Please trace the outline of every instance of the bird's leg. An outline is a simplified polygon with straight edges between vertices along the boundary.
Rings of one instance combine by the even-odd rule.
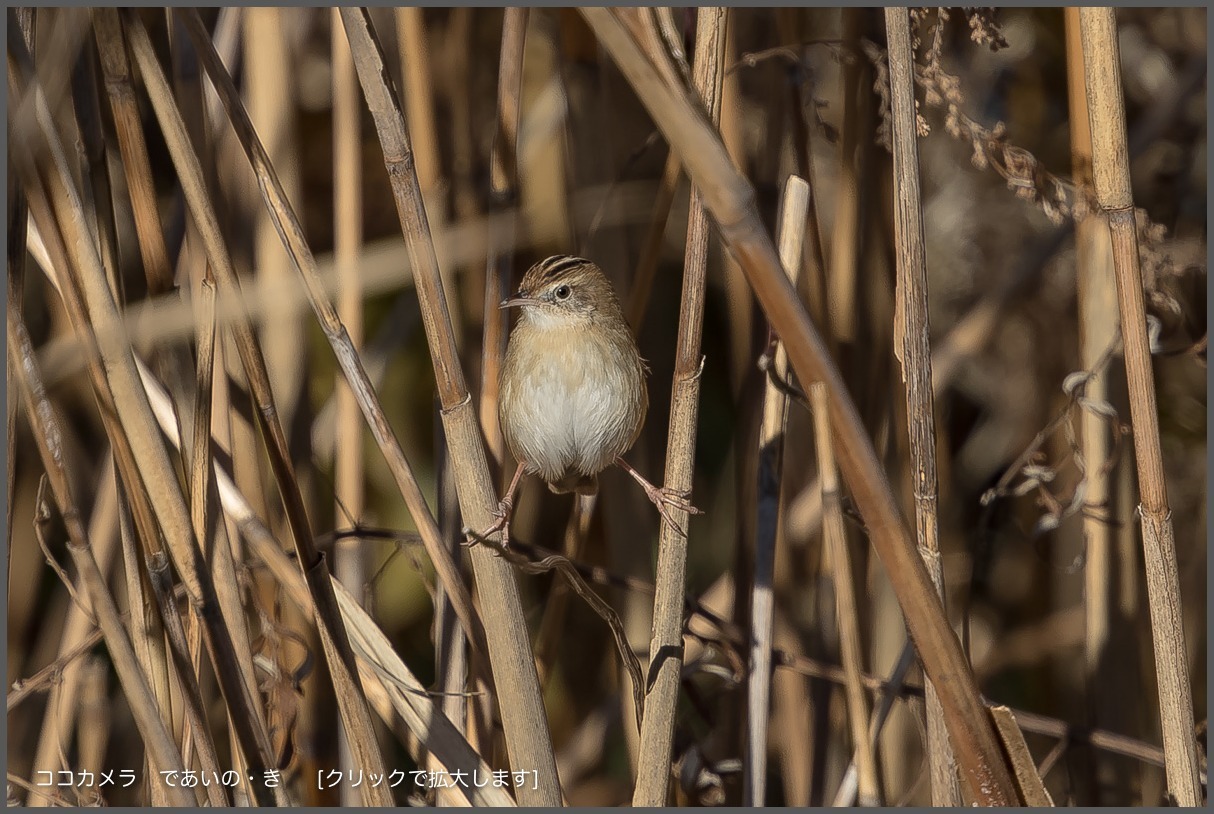
[[[509,525],[513,504],[513,500],[525,471],[525,463],[520,462],[512,479],[504,497],[499,502],[497,508],[493,511],[494,521],[484,532],[477,536],[483,540],[501,531],[502,535],[501,543],[503,548],[509,548]]]
[[[616,463],[626,470],[643,488],[648,498],[655,506],[665,521],[682,536],[686,537],[686,532],[677,524],[669,513],[668,507],[672,507],[690,514],[702,514],[703,512],[691,504],[686,497],[664,487],[660,488],[655,486],[648,481],[634,468],[621,457],[617,457]]]

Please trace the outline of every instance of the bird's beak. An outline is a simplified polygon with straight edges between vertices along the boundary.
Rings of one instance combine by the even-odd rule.
[[[538,304],[539,300],[535,298],[523,296],[517,296],[503,300],[499,305],[499,309],[529,305]]]

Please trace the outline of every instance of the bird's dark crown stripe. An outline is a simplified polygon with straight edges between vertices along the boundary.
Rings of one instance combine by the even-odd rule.
[[[584,259],[572,256],[556,256],[544,261],[539,272],[542,279],[551,279],[562,273],[585,263]]]

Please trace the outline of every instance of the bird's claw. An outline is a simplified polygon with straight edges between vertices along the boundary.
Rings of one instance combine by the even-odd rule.
[[[507,498],[500,501],[497,507],[492,513],[494,520],[485,530],[478,534],[471,534],[479,541],[484,541],[501,531],[501,548],[509,548],[509,530],[512,501]],[[466,533],[471,532],[467,528]]]
[[[686,532],[670,513],[671,508],[693,515],[704,514],[701,510],[690,503],[687,495],[679,493],[667,487],[660,488],[651,486],[645,490],[650,501],[655,505],[663,519],[683,537],[687,537]]]

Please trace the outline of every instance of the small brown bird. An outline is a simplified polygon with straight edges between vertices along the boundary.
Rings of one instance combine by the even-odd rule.
[[[500,380],[499,416],[504,440],[519,464],[496,514],[497,520],[483,536],[503,531],[503,544],[508,544],[508,528],[513,499],[524,473],[539,474],[554,493],[596,494],[599,473],[616,462],[642,486],[663,517],[682,533],[667,511],[667,506],[700,514],[685,498],[652,485],[621,457],[637,441],[647,410],[646,369],[612,286],[600,268],[588,259],[555,255],[529,268],[515,296],[502,302],[500,308],[521,307],[521,316],[510,336]]]

